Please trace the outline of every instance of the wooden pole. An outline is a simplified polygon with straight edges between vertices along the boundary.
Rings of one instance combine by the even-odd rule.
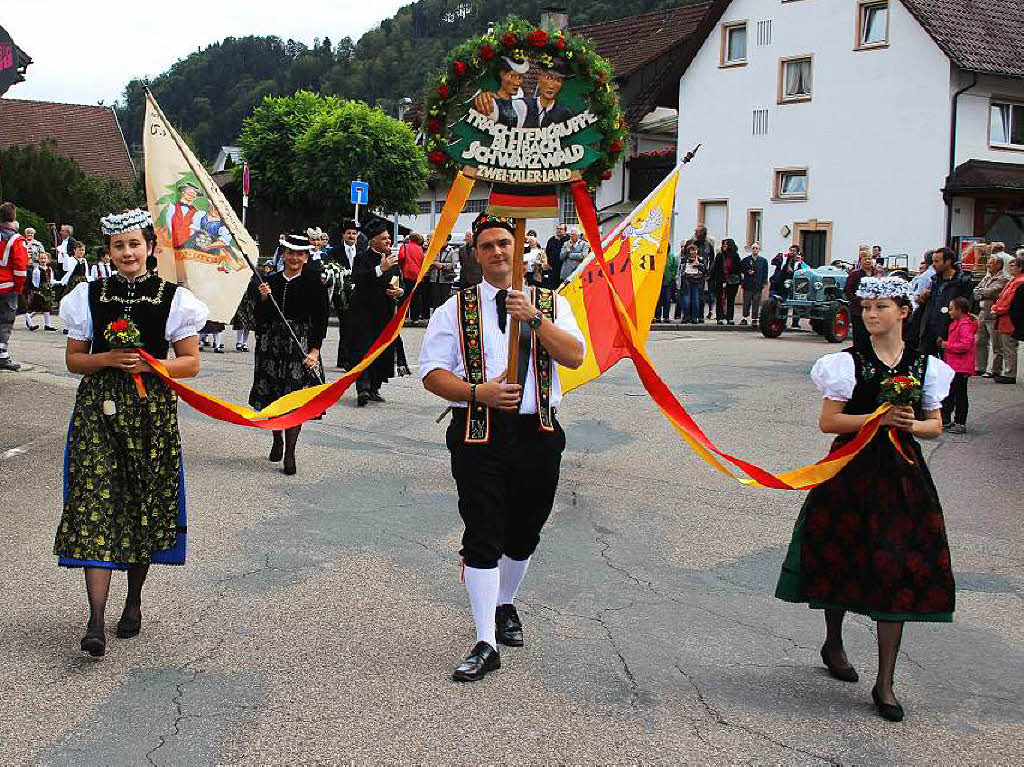
[[[523,291],[525,272],[524,258],[525,240],[525,228],[526,220],[522,218],[515,218],[515,233],[512,269],[512,290]],[[510,317],[508,327],[508,359],[506,379],[506,384],[522,384],[523,382],[517,380],[518,374],[520,323],[517,318]]]

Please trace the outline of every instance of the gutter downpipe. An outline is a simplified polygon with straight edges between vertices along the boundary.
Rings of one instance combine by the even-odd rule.
[[[972,72],[972,82],[954,93],[952,101],[950,137],[949,168],[947,179],[947,185],[955,169],[958,114],[958,104],[960,97],[968,91],[977,86],[978,82],[978,72]],[[947,203],[946,242],[947,246],[952,247],[952,230],[953,198],[951,194]]]

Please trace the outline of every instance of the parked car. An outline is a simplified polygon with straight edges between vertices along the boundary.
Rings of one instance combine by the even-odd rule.
[[[765,337],[776,338],[784,332],[791,314],[796,319],[809,319],[812,329],[833,343],[841,343],[847,340],[851,331],[851,315],[849,306],[842,293],[848,276],[846,269],[830,266],[824,266],[814,269],[805,269],[797,272],[794,277],[784,283],[787,293],[786,297],[774,295],[761,308],[758,326]]]

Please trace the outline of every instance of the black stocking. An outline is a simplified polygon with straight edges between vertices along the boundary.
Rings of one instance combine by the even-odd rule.
[[[103,631],[105,610],[108,595],[111,575],[111,569],[99,567],[85,567],[84,570],[87,594],[90,608],[89,630]]]
[[[844,668],[850,664],[845,653],[842,637],[842,627],[846,611],[839,609],[824,609],[826,629],[825,651],[835,665]]]
[[[897,702],[892,688],[895,666],[902,639],[904,622],[878,621],[877,626],[878,652],[878,675],[876,681],[876,687],[882,702],[894,704]]]
[[[149,564],[143,565],[133,565],[129,567],[128,574],[128,587],[125,605],[123,613],[124,617],[129,617],[137,619],[141,617],[141,607],[142,591],[149,569]]]
[[[298,437],[302,427],[300,425],[288,429],[284,431],[285,447],[285,455],[294,459],[294,453]]]
[[[272,431],[273,439],[272,449],[269,458],[270,461],[275,462],[281,460],[283,453],[283,432],[279,430]]]

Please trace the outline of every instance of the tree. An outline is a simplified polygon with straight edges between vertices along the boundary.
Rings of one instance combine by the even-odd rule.
[[[292,194],[297,198],[304,196],[311,206],[319,206],[325,216],[334,220],[352,214],[350,183],[359,178],[369,183],[371,191],[371,208],[387,213],[416,214],[418,196],[427,184],[428,170],[423,150],[416,145],[414,133],[408,126],[361,102],[347,101],[321,110],[296,142],[298,168]]]
[[[240,142],[262,199],[266,200],[281,214],[288,216],[307,216],[337,219],[351,214],[350,182],[358,178],[370,182],[373,207],[387,213],[414,213],[418,195],[426,185],[428,170],[422,149],[416,146],[414,135],[409,127],[364,104],[301,91],[290,97],[267,97],[244,123]]]

